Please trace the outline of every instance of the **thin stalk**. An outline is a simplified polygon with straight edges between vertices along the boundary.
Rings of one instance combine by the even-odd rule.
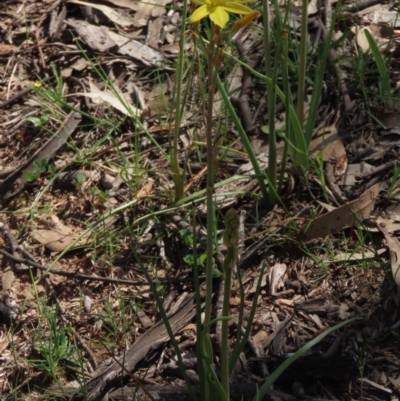
[[[292,106],[292,101],[290,87],[289,83],[288,68],[288,31],[284,30],[282,33],[283,48],[282,61],[282,74],[284,90],[284,94],[286,99],[285,106],[287,115],[289,112],[289,107]],[[294,141],[291,128],[291,123],[289,118],[286,118],[285,125],[285,135],[288,140],[285,140],[280,173],[279,180],[279,185],[278,192],[281,193],[286,165],[287,154],[288,154],[289,141]]]
[[[226,395],[226,400],[230,400],[230,385],[229,380],[230,376],[229,361],[229,344],[228,337],[229,339],[228,326],[228,320],[222,320],[221,341],[221,383]],[[223,317],[229,317],[229,307],[231,284],[231,268],[226,268],[224,274],[224,296],[222,314]]]
[[[205,309],[205,315],[203,325],[203,330],[205,341],[210,344],[209,333],[212,307],[213,263],[214,239],[214,218],[215,220],[213,200],[216,160],[214,160],[213,127],[213,111],[214,89],[214,57],[215,47],[214,38],[216,30],[214,23],[211,21],[211,27],[210,40],[207,51],[208,65],[208,92],[206,116],[206,130],[207,152],[207,186],[206,191],[207,213],[207,231],[206,286]],[[205,399],[210,400],[210,384],[208,378],[205,382]]]
[[[220,93],[224,104],[239,134],[242,143],[250,160],[258,181],[265,203],[268,199],[268,195],[264,179],[265,175],[261,170],[257,159],[247,134],[244,130],[236,111],[233,106],[222,82],[218,75],[216,75],[215,79],[218,90]],[[240,60],[234,57],[228,53],[224,51],[224,57],[229,57],[236,63],[237,63],[248,69],[253,75],[265,80],[270,80],[270,78],[259,73]],[[200,37],[200,44],[204,52],[207,53],[207,49],[206,47],[207,41]],[[283,96],[282,92],[279,93]]]
[[[276,100],[275,83],[266,79],[267,91],[268,118],[269,150],[268,168],[267,172],[269,184],[276,188],[276,144],[275,121],[275,112]],[[265,67],[266,76],[272,79],[273,73],[271,54],[271,49],[270,45],[271,41],[270,11],[269,4],[269,0],[263,0],[263,12],[264,34],[264,45]],[[273,207],[276,202],[276,198],[274,195],[274,191],[268,190],[268,201],[269,207]]]
[[[164,308],[156,286],[153,280],[147,270],[144,266],[138,254],[134,253],[135,258],[147,280],[155,299],[159,313],[164,324],[178,360],[178,365],[180,369],[182,375],[186,383],[190,396],[193,401],[199,401],[195,393],[185,369],[183,363],[182,356],[182,352],[179,348],[177,341],[175,337],[168,319],[167,314]]]
[[[179,53],[176,73],[174,97],[175,112],[172,153],[170,158],[175,190],[175,202],[181,199],[184,191],[183,174],[180,172],[178,156],[178,146],[180,126],[182,114],[181,109],[181,102],[183,74],[185,51],[185,34],[186,26],[187,4],[187,0],[183,0],[183,5],[181,29],[179,45],[180,49]]]
[[[192,216],[193,242],[194,278],[195,293],[196,307],[196,345],[197,355],[200,356],[201,354],[201,296],[200,292],[199,271],[198,259],[197,250],[196,243],[197,245],[196,224],[196,207],[193,205]],[[198,363],[198,372],[200,383],[200,393],[202,401],[205,401],[205,380],[204,367],[202,363]]]
[[[216,80],[217,86],[223,100],[225,106],[235,126],[238,131],[241,141],[245,149],[253,168],[259,184],[263,197],[264,201],[268,201],[268,195],[264,180],[265,176],[260,167],[258,161],[251,144],[248,138],[248,136],[244,130],[239,118],[233,107],[228,95],[219,77],[216,75]]]
[[[304,125],[304,102],[305,84],[306,66],[307,56],[308,34],[308,2],[304,1],[302,4],[302,14],[301,29],[300,50],[299,67],[298,84],[297,112],[297,116],[302,128]]]
[[[331,46],[336,21],[337,17],[340,7],[337,7],[333,15],[332,19],[331,24],[327,32],[324,30],[325,43],[320,61],[317,72],[315,77],[313,90],[305,132],[305,138],[307,149],[311,140],[317,117],[324,79],[324,75],[329,53]],[[368,39],[368,33],[367,36]]]
[[[253,327],[252,323],[255,315],[258,303],[259,296],[261,289],[261,284],[265,269],[265,263],[263,263],[261,267],[260,273],[257,284],[256,290],[253,301],[249,317],[248,318],[249,323],[246,328],[244,333],[242,337],[237,337],[237,342],[233,351],[230,362],[229,371],[231,373],[233,372],[236,362],[239,358],[240,354],[244,348],[251,333]],[[243,284],[239,278],[241,287],[241,305],[245,305],[244,304]],[[238,332],[240,332],[242,325],[241,326],[242,319],[239,319],[238,326]]]
[[[222,315],[221,346],[221,384],[226,396],[226,400],[230,400],[230,375],[229,352],[229,344],[228,321],[230,319],[229,314],[229,305],[231,286],[231,278],[233,269],[236,267],[238,258],[238,248],[239,232],[240,218],[238,212],[234,209],[229,209],[225,216],[225,229],[223,237],[223,242],[227,248],[227,253],[225,257],[223,266],[224,278],[224,291]]]
[[[326,330],[314,339],[310,341],[302,347],[295,353],[289,358],[284,361],[268,378],[264,383],[255,396],[252,401],[257,401],[263,399],[263,398],[276,380],[281,376],[283,372],[299,358],[303,355],[310,349],[321,341],[330,334],[344,326],[348,324],[358,320],[362,320],[360,317],[356,317],[343,322],[338,324]]]

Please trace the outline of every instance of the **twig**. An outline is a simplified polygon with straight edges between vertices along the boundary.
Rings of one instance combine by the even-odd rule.
[[[109,283],[119,284],[136,285],[142,285],[147,282],[141,281],[134,281],[122,279],[114,279],[112,278],[95,276],[79,274],[46,267],[36,262],[29,259],[25,259],[17,257],[2,249],[0,249],[0,253],[17,262],[22,263],[48,273],[59,275],[80,280],[84,280],[99,281]],[[168,283],[175,282],[192,281],[192,278],[174,278],[176,279],[159,280],[160,283]],[[21,270],[24,271],[30,270],[29,268]],[[204,276],[200,277],[204,279]]]
[[[356,12],[367,8],[376,4],[380,4],[380,0],[361,0],[355,3],[349,4],[343,6],[343,11],[348,12]]]
[[[367,172],[359,176],[356,177],[360,179],[368,178],[379,173],[384,171],[395,166],[395,165],[398,161],[397,160],[393,160],[393,161],[388,162],[377,167],[372,171]]]
[[[19,246],[14,236],[8,228],[9,227],[5,226],[1,221],[0,223],[0,231],[7,240],[9,244],[10,248],[10,253],[12,257],[10,259],[14,262],[12,266],[15,270],[19,271],[25,269],[21,265],[15,258],[19,258],[15,255],[19,247]]]
[[[33,88],[28,88],[30,87],[23,89],[18,92],[12,96],[8,99],[0,103],[0,109],[3,108],[4,108],[9,105],[23,97],[33,91]],[[52,82],[51,78],[46,78],[41,81],[45,83],[49,82]]]
[[[45,40],[41,40],[40,37],[40,33],[39,29],[37,29],[32,32],[36,39],[41,61],[42,65],[42,66],[45,70],[47,68],[43,51],[42,46],[45,42]]]

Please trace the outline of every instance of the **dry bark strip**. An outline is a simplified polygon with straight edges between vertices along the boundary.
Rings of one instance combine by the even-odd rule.
[[[92,375],[92,379],[86,383],[87,395],[87,400],[96,400],[101,398],[107,391],[107,389],[114,379],[118,378],[119,383],[121,379],[119,375],[127,376],[121,372],[121,368],[120,364],[123,364],[125,371],[132,372],[136,366],[148,353],[156,343],[165,342],[169,339],[166,328],[161,320],[157,324],[143,334],[123,356],[119,358],[118,362],[114,362],[109,366],[101,365]],[[169,322],[173,333],[177,332],[185,326],[195,316],[196,312],[194,298],[194,294],[190,294],[182,307],[173,315],[169,317]],[[78,400],[82,399],[81,395],[75,394],[71,400]],[[73,388],[74,392],[79,391],[79,384],[77,388]],[[66,392],[71,391],[71,386],[69,389],[65,388]]]
[[[49,139],[46,143],[15,171],[10,176],[6,178],[0,186],[0,199],[5,201],[15,196],[24,188],[27,183],[26,173],[35,171],[34,161],[47,160],[51,159],[66,142],[72,133],[74,132],[82,118],[78,112],[73,111],[68,116],[63,125],[56,134]]]
[[[164,386],[146,386],[146,391],[151,394],[151,399],[143,390],[131,387],[125,387],[108,394],[109,400],[120,401],[120,400],[129,401],[193,401],[185,387],[179,386],[174,386],[170,387]],[[243,384],[234,384],[231,388],[231,401],[249,401],[253,399],[261,385],[260,383],[247,383]],[[270,390],[264,397],[259,399],[261,401],[287,401],[298,400],[293,396],[273,390]],[[196,395],[201,396],[197,389],[195,389]]]

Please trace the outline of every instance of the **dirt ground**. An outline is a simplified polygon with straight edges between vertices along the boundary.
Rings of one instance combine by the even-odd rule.
[[[0,219],[1,286],[0,311],[0,400],[89,399],[131,399],[121,388],[164,388],[183,385],[174,350],[163,327],[153,293],[156,288],[167,311],[192,382],[198,381],[194,356],[196,336],[193,301],[193,242],[201,259],[204,255],[206,165],[200,77],[192,61],[200,57],[192,37],[186,41],[183,118],[180,128],[179,161],[186,174],[185,200],[175,203],[169,156],[170,117],[181,28],[181,3],[170,0],[148,1],[110,0],[94,3],[77,0],[2,0],[0,7]],[[399,307],[400,211],[398,26],[397,4],[373,1],[344,4],[334,38],[338,43],[326,71],[316,133],[309,150],[315,161],[306,180],[300,178],[288,167],[282,203],[270,210],[264,206],[256,180],[239,178],[251,174],[248,159],[232,123],[224,121],[221,97],[215,96],[216,125],[224,131],[224,148],[218,165],[217,186],[218,234],[223,228],[223,215],[230,206],[242,212],[239,269],[244,291],[243,330],[251,323],[251,337],[232,378],[235,386],[260,385],[289,355],[333,326],[355,317],[361,318],[328,336],[284,372],[266,399],[295,400],[397,400],[400,394]],[[225,63],[229,94],[261,164],[267,165],[265,84],[227,56]],[[256,19],[232,44],[234,56],[256,69],[262,69],[262,21]],[[386,51],[382,51],[389,72],[388,81],[370,53],[365,28]],[[326,7],[337,7],[329,2],[309,10],[310,41],[319,41],[318,22]],[[241,297],[238,280],[234,278],[230,303],[232,316],[238,316]],[[253,323],[248,320],[262,266],[261,290]],[[298,2],[292,5],[294,30],[298,29]],[[310,77],[318,64],[317,56],[310,52]],[[277,127],[284,119],[283,105],[277,104]],[[197,224],[193,234],[192,210],[195,203]],[[216,250],[216,267],[224,250],[222,246]],[[232,344],[239,328],[231,323]],[[216,310],[220,282],[215,278]]]

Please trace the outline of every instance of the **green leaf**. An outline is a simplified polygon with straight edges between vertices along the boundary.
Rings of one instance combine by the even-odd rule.
[[[285,370],[299,358],[303,355],[310,349],[321,341],[327,336],[335,331],[348,324],[358,320],[362,320],[362,318],[356,317],[336,325],[330,328],[319,335],[314,339],[309,342],[301,348],[294,354],[290,358],[286,360],[270,375],[268,379],[260,389],[257,394],[253,399],[253,401],[256,401],[258,396],[262,400],[268,390],[272,385],[281,375]]]

